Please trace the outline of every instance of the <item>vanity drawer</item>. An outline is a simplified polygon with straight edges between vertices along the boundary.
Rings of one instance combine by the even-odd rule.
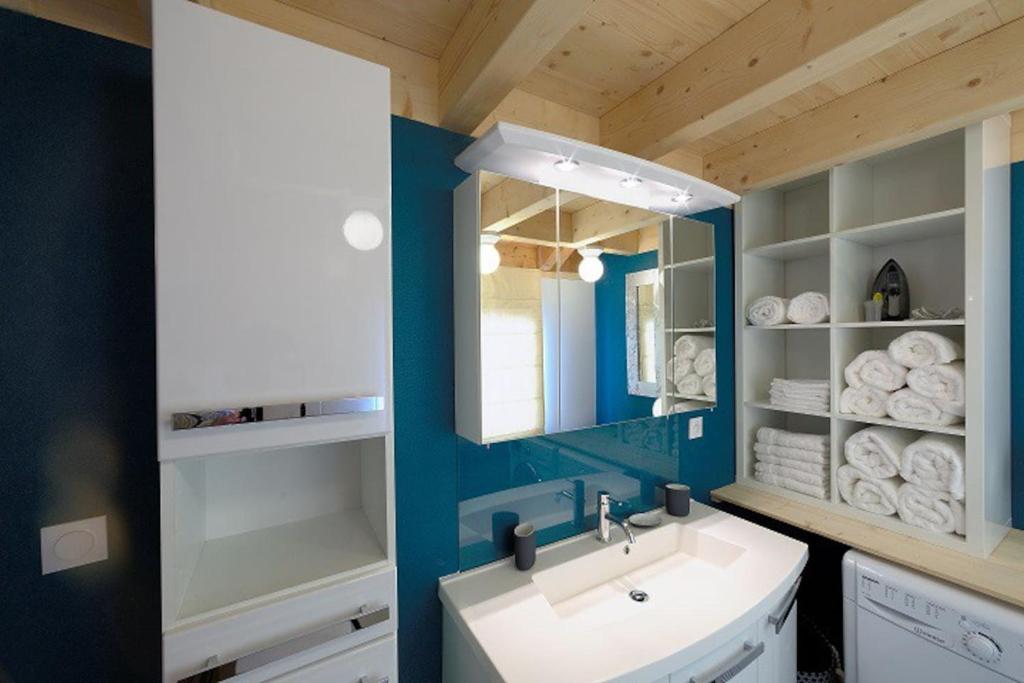
[[[164,682],[173,683],[210,669],[221,669],[218,677],[209,680],[258,681],[315,663],[393,632],[397,629],[397,607],[395,567],[389,568],[345,582],[310,591],[263,606],[176,629],[164,635]]]
[[[269,680],[275,683],[396,683],[398,679],[397,660],[397,639],[393,634],[352,650],[335,655]]]

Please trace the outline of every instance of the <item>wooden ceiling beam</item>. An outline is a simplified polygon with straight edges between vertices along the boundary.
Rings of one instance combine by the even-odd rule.
[[[705,156],[705,178],[740,194],[782,182],[961,127],[990,116],[1001,114],[1024,107],[1024,19],[1018,19],[876,82]]]
[[[501,233],[501,241],[507,241],[546,246],[555,246],[560,243],[556,236],[556,228],[555,219],[556,213],[552,208],[528,218]],[[562,212],[559,227],[562,244],[571,242],[572,232],[572,215],[566,212]]]
[[[855,2],[831,2],[808,0],[769,0],[765,4],[600,118],[602,145],[651,160],[704,137],[870,57],[904,39],[977,4],[977,0],[862,0]]]
[[[554,189],[507,177],[481,196],[481,231],[486,232],[503,232],[537,215],[554,208],[556,204],[556,193]],[[560,198],[563,204],[576,199],[579,195],[569,192],[560,192]]]
[[[586,12],[593,0],[477,0],[471,5],[441,55],[439,69],[439,101],[441,126],[464,133],[471,133],[538,64]]]
[[[606,202],[599,202],[572,214],[572,242],[575,247],[585,246],[647,227],[659,225],[666,219],[666,215],[634,207]]]

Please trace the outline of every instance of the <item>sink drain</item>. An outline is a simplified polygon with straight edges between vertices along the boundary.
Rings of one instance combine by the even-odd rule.
[[[645,602],[649,600],[649,595],[645,591],[639,590],[630,590],[629,596],[633,601],[638,602]]]

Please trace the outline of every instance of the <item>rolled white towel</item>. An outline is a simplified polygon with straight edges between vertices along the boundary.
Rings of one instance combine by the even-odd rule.
[[[828,495],[824,485],[818,486],[798,481],[788,477],[784,477],[759,471],[755,471],[754,476],[757,480],[767,484],[801,493],[819,499],[827,499]]]
[[[791,299],[787,308],[787,319],[796,324],[814,324],[828,321],[830,313],[828,296],[818,292],[805,292]]]
[[[891,394],[886,403],[886,412],[895,420],[912,423],[944,426],[962,422],[962,418],[942,410],[932,399],[922,396],[911,389],[905,388]]]
[[[714,338],[703,335],[682,335],[675,341],[673,350],[676,358],[694,359],[704,350],[710,348],[714,348]]]
[[[776,476],[789,478],[807,484],[824,487],[828,479],[828,475],[824,473],[810,473],[803,470],[793,468],[783,465],[773,464],[762,462],[755,462],[755,472],[762,472]]]
[[[900,463],[900,475],[908,482],[927,490],[948,492],[955,500],[963,500],[965,493],[965,483],[964,479],[965,465],[964,444],[963,439],[952,436],[931,433],[908,444],[902,452]]]
[[[765,445],[774,445],[823,453],[827,453],[829,449],[829,439],[827,435],[792,432],[785,430],[769,427],[759,427],[756,436],[757,441]]]
[[[880,478],[871,477],[852,465],[843,465],[837,469],[837,487],[841,498],[855,508],[880,515],[891,515],[896,514],[899,488],[901,481],[898,477]]]
[[[704,394],[713,400],[716,400],[717,387],[716,386],[716,374],[714,373],[703,378],[702,383],[702,387]]]
[[[695,373],[691,373],[681,378],[682,379],[675,384],[679,393],[691,396],[702,394],[702,388],[701,377]]]
[[[683,380],[683,378],[693,372],[693,360],[691,359],[679,357],[678,356],[674,358],[673,376],[673,382],[677,387]]]
[[[909,483],[905,483],[898,489],[897,506],[899,516],[905,523],[939,533],[949,533],[964,534],[964,513],[962,504],[951,496],[948,492],[931,491]]]
[[[953,362],[912,369],[907,376],[907,383],[911,389],[921,395],[933,400],[938,407],[947,413],[963,417],[965,413],[965,377],[964,364],[961,360]]]
[[[844,376],[848,385],[855,388],[860,388],[866,385],[886,391],[894,391],[906,386],[907,382],[908,369],[892,359],[886,351],[870,350],[859,354],[844,370]]]
[[[918,330],[914,330],[903,334],[892,341],[888,348],[889,355],[896,362],[909,368],[917,368],[951,362],[963,358],[963,349],[954,341],[942,335],[933,332]]]
[[[674,386],[675,382],[675,358],[673,357],[668,360],[666,364],[666,369],[665,376],[667,382]]]
[[[757,299],[747,307],[747,319],[751,325],[759,326],[778,325],[786,322],[788,299],[775,296],[765,296]]]
[[[755,443],[754,447],[755,457],[759,459],[763,456],[770,456],[797,461],[805,462],[822,465],[828,464],[829,460],[829,454],[823,452],[776,445],[768,445],[761,443]]]
[[[915,435],[911,432],[889,427],[876,426],[863,429],[850,436],[844,446],[844,454],[848,464],[857,468],[868,476],[879,479],[884,479],[896,476],[899,472],[904,449],[914,441]]]
[[[786,458],[755,451],[755,458],[757,462],[762,462],[768,464],[779,465],[824,477],[828,477],[828,466],[827,459],[823,458],[823,462],[809,462],[790,458]],[[778,448],[776,447],[765,447],[768,448]]]
[[[890,393],[873,387],[863,386],[859,388],[848,387],[844,389],[840,396],[839,406],[840,412],[850,414],[881,418],[887,415],[887,402],[890,397]]]
[[[693,361],[693,368],[696,373],[702,377],[705,377],[714,373],[716,369],[716,349],[713,347],[702,350]]]

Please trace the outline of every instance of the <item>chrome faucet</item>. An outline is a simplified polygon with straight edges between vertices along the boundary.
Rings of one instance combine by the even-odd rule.
[[[614,524],[620,527],[626,536],[630,544],[636,544],[636,539],[627,521],[612,514],[610,510],[612,500],[610,494],[606,492],[598,492],[598,528],[597,539],[603,543],[609,543],[611,540],[611,525]]]

